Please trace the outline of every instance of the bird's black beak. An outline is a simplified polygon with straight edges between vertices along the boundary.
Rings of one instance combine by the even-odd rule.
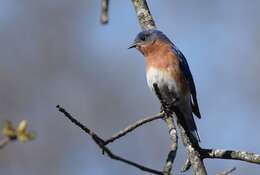
[[[136,48],[138,46],[136,45],[138,44],[134,43],[127,48],[129,49]]]

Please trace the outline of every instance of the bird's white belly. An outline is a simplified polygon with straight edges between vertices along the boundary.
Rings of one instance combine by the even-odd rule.
[[[175,79],[166,71],[161,70],[156,68],[149,68],[146,75],[147,81],[149,87],[153,92],[154,88],[153,86],[155,82],[162,93],[167,96],[169,97],[167,98],[173,98],[169,96],[171,96],[178,93],[180,89]]]

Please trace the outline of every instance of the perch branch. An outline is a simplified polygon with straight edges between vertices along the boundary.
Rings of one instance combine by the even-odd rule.
[[[170,175],[176,155],[178,142],[177,132],[176,127],[173,121],[173,119],[168,109],[168,105],[166,103],[163,99],[161,95],[157,84],[153,84],[154,90],[158,98],[161,103],[162,107],[163,112],[164,110],[165,116],[164,120],[168,128],[170,136],[172,142],[171,146],[170,151],[168,154],[164,168],[164,175]]]
[[[64,114],[64,116],[70,120],[73,123],[80,128],[87,134],[91,136],[91,137],[94,141],[107,156],[112,159],[115,160],[122,162],[137,168],[143,171],[144,171],[159,175],[163,175],[163,172],[149,168],[137,163],[126,159],[119,156],[115,154],[106,146],[105,145],[105,141],[94,132],[85,126],[77,120],[69,113],[63,108],[60,106],[58,105],[56,106],[60,112]]]
[[[191,141],[182,125],[178,122],[177,122],[181,135],[183,144],[186,148],[191,165],[195,174],[196,175],[205,175],[207,174],[203,161],[200,156],[199,152],[195,149],[200,147],[198,145],[194,145]],[[159,89],[157,84],[153,84],[154,88],[156,94],[162,105],[164,110],[166,111],[170,111],[167,108],[168,104],[164,101],[162,97]],[[169,112],[165,112],[169,114],[170,116]]]
[[[108,22],[108,18],[109,4],[109,0],[101,0],[101,9],[100,20],[101,24],[107,24]]]
[[[205,175],[207,174],[206,169],[204,165],[203,160],[201,157],[200,153],[198,149],[199,147],[194,146],[185,130],[182,125],[178,122],[178,126],[182,139],[183,145],[185,146],[191,166],[195,175]]]
[[[164,120],[167,125],[168,128],[171,141],[170,151],[169,151],[165,164],[163,171],[164,171],[164,175],[170,175],[172,170],[173,164],[176,156],[178,145],[178,139],[176,127],[174,122],[171,116],[167,115]]]
[[[182,139],[187,151],[189,159],[190,159],[195,175],[207,175],[206,170],[203,161],[200,157],[199,152],[193,147],[192,143],[187,135],[185,131],[180,124],[177,125],[179,126],[181,133]],[[149,9],[146,1],[144,0],[132,0],[138,19],[140,25],[143,30],[152,29],[156,28],[156,26],[152,16]],[[167,108],[167,104],[162,100],[158,87],[157,88],[157,93],[155,89],[156,94],[158,97],[167,116],[169,116],[169,114]],[[156,85],[155,88],[156,90]]]

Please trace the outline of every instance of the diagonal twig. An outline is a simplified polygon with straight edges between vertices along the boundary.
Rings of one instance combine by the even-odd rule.
[[[110,158],[114,160],[118,160],[119,161],[127,164],[137,168],[143,171],[159,175],[163,175],[163,172],[149,168],[137,163],[126,159],[119,156],[115,154],[106,146],[104,145],[105,141],[94,132],[85,126],[77,120],[69,113],[63,108],[60,106],[58,105],[56,106],[60,112],[64,114],[64,116],[70,120],[73,123],[80,128],[86,133],[91,136],[91,137],[104,153]]]
[[[234,167],[226,171],[223,171],[223,172],[216,174],[219,175],[229,175],[234,171],[236,170],[236,167]]]
[[[152,116],[148,117],[142,119],[137,121],[131,125],[130,125],[124,129],[115,134],[108,139],[104,141],[105,146],[106,145],[124,136],[130,132],[146,123],[151,122],[158,119],[163,119],[164,117],[164,113],[161,112],[161,113],[156,114]]]

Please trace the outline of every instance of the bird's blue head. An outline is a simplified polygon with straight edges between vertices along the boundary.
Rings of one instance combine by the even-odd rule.
[[[151,30],[146,30],[139,33],[136,37],[133,44],[129,47],[129,49],[131,48],[135,48],[139,49],[143,47],[146,47],[152,44],[158,39],[165,41],[169,41],[169,40],[161,31],[153,29],[149,29]]]

